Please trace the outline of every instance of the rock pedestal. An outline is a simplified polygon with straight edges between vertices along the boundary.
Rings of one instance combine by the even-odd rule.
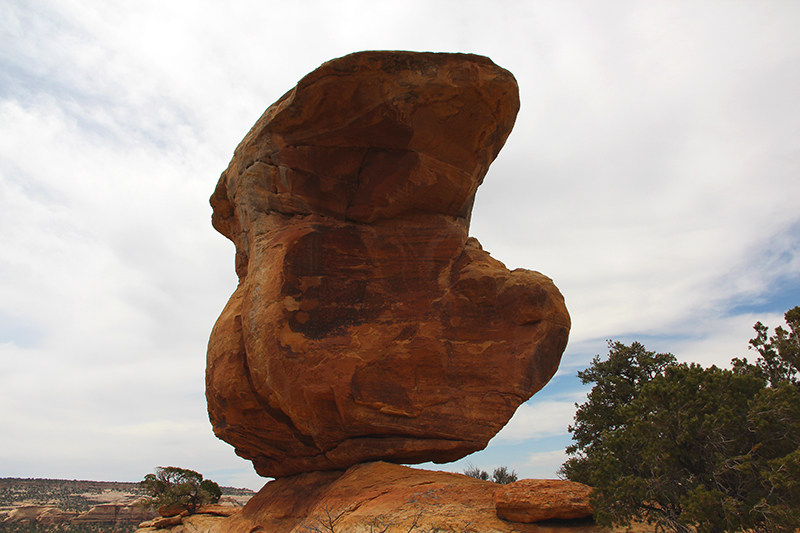
[[[496,504],[499,495],[507,493],[506,486],[453,473],[429,471],[381,462],[357,464],[346,471],[322,471],[299,474],[270,481],[242,508],[233,509],[222,516],[208,515],[208,507],[201,508],[201,514],[157,519],[141,524],[137,533],[161,532],[182,533],[252,533],[260,531],[273,533],[344,532],[409,532],[536,533],[599,533],[604,530],[590,520],[548,520],[536,523],[517,522],[500,516]],[[522,482],[514,490],[514,501],[537,501],[538,495],[526,492],[526,485]],[[641,533],[653,533],[652,527],[644,529],[638,525],[634,531]],[[581,505],[572,492],[570,498],[571,505],[576,508]]]
[[[453,461],[480,449],[505,425],[518,407],[546,384],[555,372],[567,342],[570,321],[562,296],[549,278],[535,271],[506,269],[467,234],[475,191],[510,133],[519,105],[515,78],[483,56],[401,52],[362,52],[324,63],[268,109],[237,148],[212,197],[214,227],[234,242],[239,285],[213,328],[208,349],[207,396],[210,418],[217,436],[233,445],[263,476],[280,477],[305,472],[338,469],[373,460],[408,463]]]
[[[533,524],[511,522],[499,518],[495,511],[494,496],[503,486],[453,473],[428,471],[380,462],[356,465],[345,471],[312,472],[275,480],[269,483],[250,500],[241,512],[221,522],[211,531],[215,533],[249,533],[255,531],[268,531],[272,533],[299,533],[311,531],[356,531],[360,532],[397,531],[430,532],[435,531],[511,533],[518,532],[543,533],[599,533],[601,529],[590,521],[567,521]]]

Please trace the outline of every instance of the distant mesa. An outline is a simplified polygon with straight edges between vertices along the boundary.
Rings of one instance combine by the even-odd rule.
[[[22,478],[0,478],[0,492],[4,502],[0,509],[0,530],[19,531],[29,526],[33,530],[78,530],[112,529],[116,531],[126,531],[143,522],[147,522],[156,516],[156,512],[142,508],[140,483]],[[223,487],[223,496],[218,505],[204,506],[199,512],[204,517],[195,519],[209,523],[232,515],[241,510],[252,494],[250,490]]]
[[[450,462],[484,448],[522,403],[543,387],[555,373],[568,338],[570,319],[561,294],[548,277],[522,268],[510,271],[467,235],[475,193],[511,131],[519,108],[518,89],[513,76],[484,57],[466,54],[395,52],[361,52],[324,63],[268,108],[238,146],[211,199],[214,227],[235,243],[239,284],[210,334],[205,391],[214,434],[229,443],[265,477],[283,477],[312,471],[343,470],[360,463],[379,460],[399,463]]]
[[[98,504],[83,512],[66,511],[52,505],[23,505],[17,506],[10,510],[0,522],[4,524],[35,524],[43,526],[51,526],[64,523],[80,525],[136,524],[153,517],[152,513],[145,510],[134,501],[126,501],[110,503]]]
[[[0,521],[3,524],[37,524],[49,526],[69,521],[78,515],[74,512],[64,511],[54,506],[40,505],[23,505],[12,509],[5,514]]]

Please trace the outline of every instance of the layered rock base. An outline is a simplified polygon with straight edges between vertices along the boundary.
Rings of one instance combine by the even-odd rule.
[[[559,533],[597,533],[601,530],[590,520],[555,520],[533,523],[519,523],[499,518],[496,510],[497,495],[510,487],[472,478],[459,474],[422,470],[381,462],[356,465],[346,471],[312,472],[271,481],[239,511],[226,518],[202,517],[178,517],[174,525],[180,532],[239,533],[265,532],[275,533],[342,532],[348,533],[389,532],[446,532],[501,533],[524,532]],[[550,514],[540,514],[539,520],[556,517],[552,513],[563,513],[569,505],[583,507],[583,511],[572,510],[573,518],[591,516],[586,511],[586,503],[573,499],[559,510],[549,509]],[[515,500],[525,500],[528,509],[536,508],[537,494],[515,490]],[[157,530],[152,527],[140,532]]]

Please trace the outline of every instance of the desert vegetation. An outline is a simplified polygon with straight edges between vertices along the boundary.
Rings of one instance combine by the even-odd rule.
[[[222,495],[222,491],[218,484],[208,479],[204,479],[202,474],[188,469],[170,466],[170,467],[157,467],[155,474],[147,474],[140,484],[146,495],[142,500],[144,506],[150,508],[169,507],[188,511],[192,515],[201,505],[217,503]]]
[[[756,337],[750,340],[750,347],[759,353],[754,363],[734,358],[730,370],[677,362],[672,354],[647,351],[641,343],[610,342],[607,359],[595,358],[589,368],[577,374],[584,384],[594,384],[586,402],[578,406],[574,424],[570,428],[575,443],[566,450],[570,457],[560,470],[563,477],[592,486],[595,518],[602,525],[627,525],[634,521],[646,521],[666,531],[707,533],[745,531],[792,532],[800,527],[800,338],[800,306],[785,313],[788,330],[778,326],[770,337],[768,328],[759,322],[755,325]]]
[[[10,478],[2,478],[0,482],[0,508],[11,508],[26,503],[33,505],[45,505],[54,506],[65,511],[78,512],[86,511],[103,499],[103,494],[116,493],[129,495],[135,497],[144,493],[139,483],[117,482],[102,482],[70,480]]]
[[[518,475],[515,470],[510,470],[505,466],[496,467],[490,477],[488,472],[480,469],[470,463],[467,468],[463,471],[464,475],[474,478],[501,484],[507,484],[512,483],[518,480]]]

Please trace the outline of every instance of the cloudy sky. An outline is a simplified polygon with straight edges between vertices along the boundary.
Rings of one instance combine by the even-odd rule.
[[[459,0],[389,1],[1,0],[0,17],[0,476],[137,481],[159,464],[190,467],[223,484],[259,488],[264,482],[211,431],[204,400],[205,347],[212,325],[236,285],[233,245],[211,228],[208,198],[238,143],[262,112],[302,77],[328,59],[365,49],[454,51],[484,54],[517,76],[523,104],[516,126],[478,193],[471,231],[488,251],[511,268],[524,267],[550,275],[562,291],[574,320],[570,342],[556,378],[519,412],[484,451],[443,469],[461,471],[468,462],[487,470],[505,464],[526,477],[553,477],[563,459],[575,403],[585,394],[574,374],[606,349],[606,340],[640,340],[651,350],[672,352],[681,360],[720,365],[747,355],[754,322],[781,325],[783,312],[800,302],[800,3],[793,0],[752,2]]]

